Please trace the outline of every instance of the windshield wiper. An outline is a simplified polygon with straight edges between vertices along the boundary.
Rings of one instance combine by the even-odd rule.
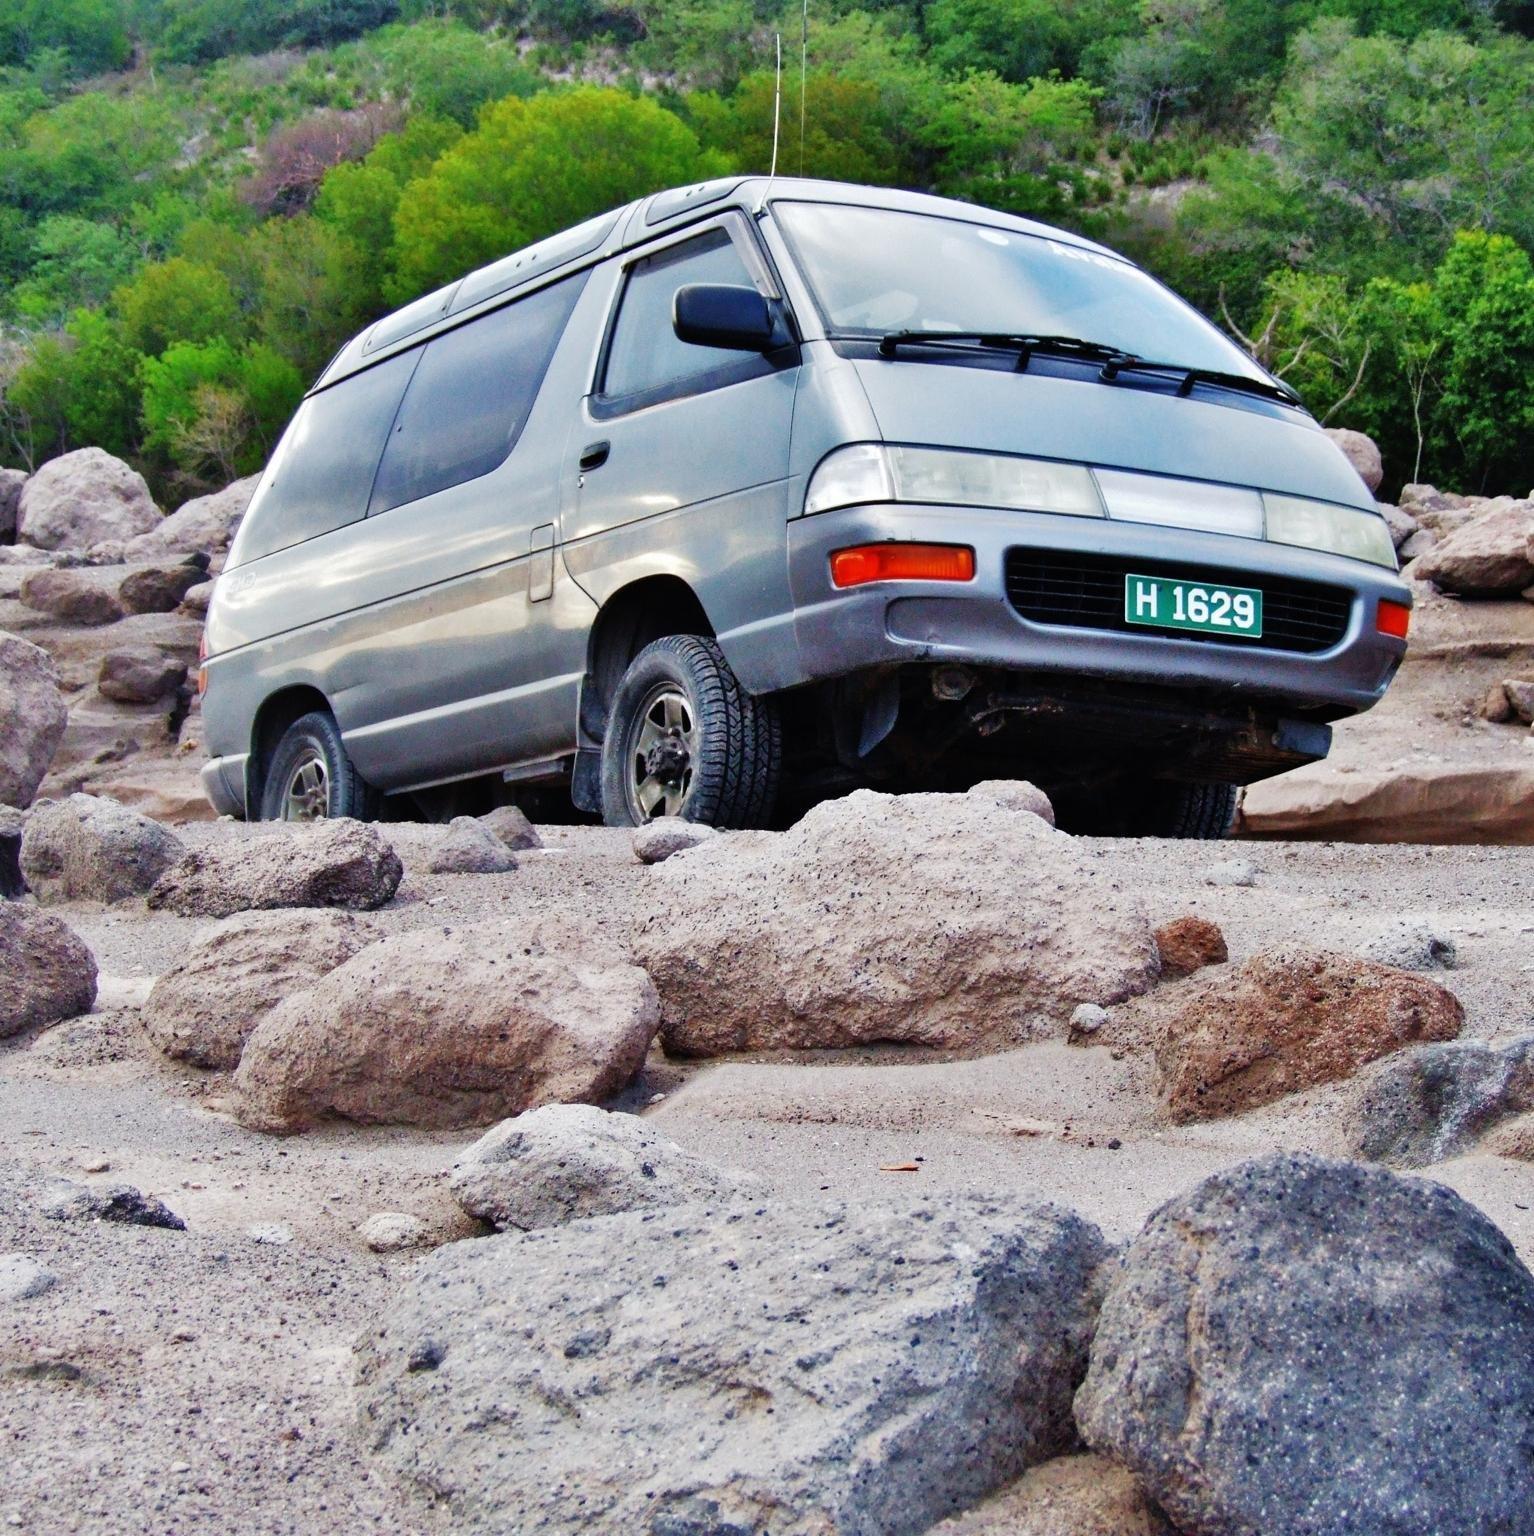
[[[902,345],[934,345],[952,342],[975,344],[985,348],[1012,350],[1019,352],[1019,368],[1026,368],[1029,357],[1035,353],[1107,363],[1136,361],[1136,355],[1110,345],[1072,336],[1003,333],[917,330],[903,330],[885,334],[877,344],[880,355],[890,359]]]
[[[1175,392],[1179,398],[1188,398],[1196,383],[1206,383],[1271,399],[1293,406],[1302,406],[1299,397],[1286,386],[1253,378],[1249,376],[1173,363],[1155,362],[1137,357],[1107,361],[1100,376],[1106,381],[1112,381],[1121,370],[1181,373],[1183,377]]]

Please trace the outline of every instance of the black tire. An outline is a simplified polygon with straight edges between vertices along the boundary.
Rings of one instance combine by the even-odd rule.
[[[1147,802],[1143,835],[1160,836],[1179,839],[1218,840],[1227,837],[1234,823],[1239,792],[1236,786],[1222,783],[1193,783],[1160,785]]]
[[[775,705],[743,690],[714,640],[692,635],[672,635],[651,642],[631,662],[613,698],[602,749],[602,805],[605,824],[631,827],[666,813],[726,830],[767,826],[775,804],[781,767],[781,726]],[[642,750],[641,737],[649,735],[650,747]]]
[[[264,774],[260,807],[261,820],[307,820],[340,817],[376,820],[382,797],[360,777],[346,752],[337,723],[327,711],[313,711],[288,726],[274,749]],[[308,801],[309,814],[299,814],[300,801]]]

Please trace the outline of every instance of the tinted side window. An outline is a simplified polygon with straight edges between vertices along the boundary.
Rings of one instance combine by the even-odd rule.
[[[684,393],[688,382],[722,370],[735,371],[743,355],[684,342],[676,336],[672,322],[673,297],[678,287],[698,283],[755,286],[746,265],[725,231],[720,229],[638,261],[629,272],[610,342],[601,392],[611,398]]]
[[[586,279],[584,272],[442,335],[427,344],[402,405],[380,467],[369,511],[375,514],[488,473],[505,460],[523,429],[556,345]]]
[[[242,527],[234,555],[241,564],[349,524],[364,516],[381,452],[419,355],[413,351],[351,376],[304,401],[284,436],[256,502]]]

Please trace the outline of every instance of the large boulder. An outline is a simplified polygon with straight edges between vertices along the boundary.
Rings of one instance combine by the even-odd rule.
[[[1466,596],[1515,596],[1534,581],[1534,562],[1530,556],[1530,541],[1534,534],[1534,501],[1509,501],[1495,510],[1485,512],[1444,539],[1415,563],[1414,576],[1447,591]]]
[[[167,613],[175,611],[188,591],[206,580],[206,564],[198,555],[185,560],[133,565],[127,569],[118,586],[118,597],[125,611],[130,614]]]
[[[1424,1166],[1464,1153],[1492,1128],[1534,1108],[1534,1035],[1498,1048],[1473,1040],[1428,1045],[1398,1054],[1361,1084],[1350,1112],[1351,1150],[1356,1156],[1403,1166]]]
[[[115,902],[143,895],[185,852],[183,843],[165,827],[108,799],[80,793],[38,807],[28,818],[22,841],[21,869],[32,891],[44,902],[81,900]]]
[[[94,446],[76,450],[49,461],[27,480],[19,496],[18,540],[43,549],[86,550],[104,541],[129,539],[153,529],[162,517],[143,478],[123,461]]]
[[[403,873],[400,858],[372,825],[340,818],[295,825],[270,834],[195,849],[164,873],[149,894],[149,906],[186,916],[226,917],[240,911],[286,907],[343,907],[359,911],[381,907],[393,897]]]
[[[584,1104],[547,1105],[494,1127],[457,1158],[450,1172],[451,1192],[469,1214],[502,1229],[528,1230],[591,1217],[665,1206],[760,1199],[766,1188],[755,1178],[689,1153],[637,1116],[610,1112]]]
[[[247,1040],[236,1078],[235,1114],[244,1124],[270,1132],[294,1132],[330,1115],[367,1123],[403,1123],[443,1127],[481,1124],[548,1103],[601,1101],[622,1090],[640,1068],[659,1022],[658,1002],[648,977],[619,954],[596,945],[545,953],[523,925],[469,925],[462,929],[422,929],[377,942],[268,1014]]]
[[[1414,1042],[1453,1039],[1463,1026],[1463,1010],[1456,996],[1431,980],[1353,956],[1308,951],[1266,951],[1234,967],[1210,968],[1134,1008],[1153,1020],[1155,1055],[1168,1112],[1179,1122],[1239,1113],[1301,1089],[1349,1076],[1363,1064]]]
[[[1534,1369],[1534,1280],[1490,1221],[1448,1188],[1361,1165],[1278,1155],[1223,1171],[1155,1212],[1115,1269],[1093,1342],[1089,1374],[1076,1399],[1076,1418],[1090,1446],[1125,1463],[1180,1530],[1235,1536],[1380,1536],[1435,1532],[1480,1536],[1534,1530]]]
[[[30,805],[52,762],[68,721],[68,711],[61,693],[58,672],[48,653],[27,641],[0,630],[0,803],[24,808]]]
[[[1094,1227],[1059,1208],[962,1198],[891,1209],[775,1205],[637,1212],[446,1246],[427,1258],[358,1345],[360,1418],[370,1449],[441,1503],[454,1530],[464,1532],[639,1532],[685,1536],[914,1536],[1074,1444],[1070,1395],[1083,1370],[1107,1247]]]
[[[127,614],[118,594],[118,573],[106,568],[73,567],[69,568],[43,568],[29,573],[21,583],[19,596],[23,605],[64,625],[95,627],[115,623]]]
[[[88,1013],[96,1001],[97,967],[90,950],[74,932],[55,917],[23,902],[0,901],[0,998],[0,1039],[33,1027]]]
[[[26,472],[17,469],[0,468],[0,545],[12,545],[16,537],[18,522],[20,494],[27,478]]]
[[[164,517],[149,531],[129,540],[126,548],[127,558],[134,560],[157,560],[168,556],[201,553],[214,557],[226,554],[261,477],[256,475],[235,481],[220,491],[188,501],[176,511]]]
[[[286,998],[308,988],[381,936],[372,924],[348,911],[285,910],[247,912],[227,919],[197,938],[182,958],[156,980],[140,1016],[146,1032],[164,1054],[202,1068],[231,1069],[237,1065],[248,1037],[271,1011]]]
[[[1167,1521],[1140,1489],[1126,1469],[1107,1458],[1088,1454],[1057,1458],[1030,1470],[1017,1484],[962,1515],[947,1520],[932,1529],[931,1536],[1177,1536]]]
[[[1079,1003],[1111,1004],[1149,989],[1160,974],[1155,938],[1142,908],[1037,814],[976,795],[885,795],[861,791],[815,808],[788,833],[732,833],[654,868],[634,938],[636,956],[650,971],[662,998],[665,1048],[684,1056],[773,1048],[838,1047],[877,1040],[950,1048],[1011,1043],[1064,1033]]]
[[[1327,428],[1324,433],[1340,449],[1371,494],[1378,490],[1384,476],[1381,452],[1373,439],[1361,432],[1344,428]]]
[[[105,697],[122,703],[151,703],[177,692],[187,677],[188,665],[156,646],[138,645],[111,650],[102,656],[96,685]]]

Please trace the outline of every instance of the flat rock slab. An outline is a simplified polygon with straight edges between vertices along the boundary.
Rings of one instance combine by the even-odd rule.
[[[1493,1224],[1447,1187],[1360,1165],[1280,1155],[1225,1170],[1155,1212],[1116,1268],[1093,1343],[1090,1372],[1076,1399],[1076,1417],[1090,1446],[1125,1463],[1180,1530],[1233,1536],[1393,1536],[1416,1532],[1492,1536],[1534,1530],[1534,1279]]]
[[[360,1425],[373,1452],[449,1507],[455,1531],[624,1532],[671,1536],[915,1536],[1074,1443],[1069,1397],[1083,1370],[1106,1248],[1095,1227],[1058,1208],[959,1199],[897,1209],[842,1210],[805,1206],[635,1213],[450,1245],[423,1262],[400,1297],[358,1344]]]

